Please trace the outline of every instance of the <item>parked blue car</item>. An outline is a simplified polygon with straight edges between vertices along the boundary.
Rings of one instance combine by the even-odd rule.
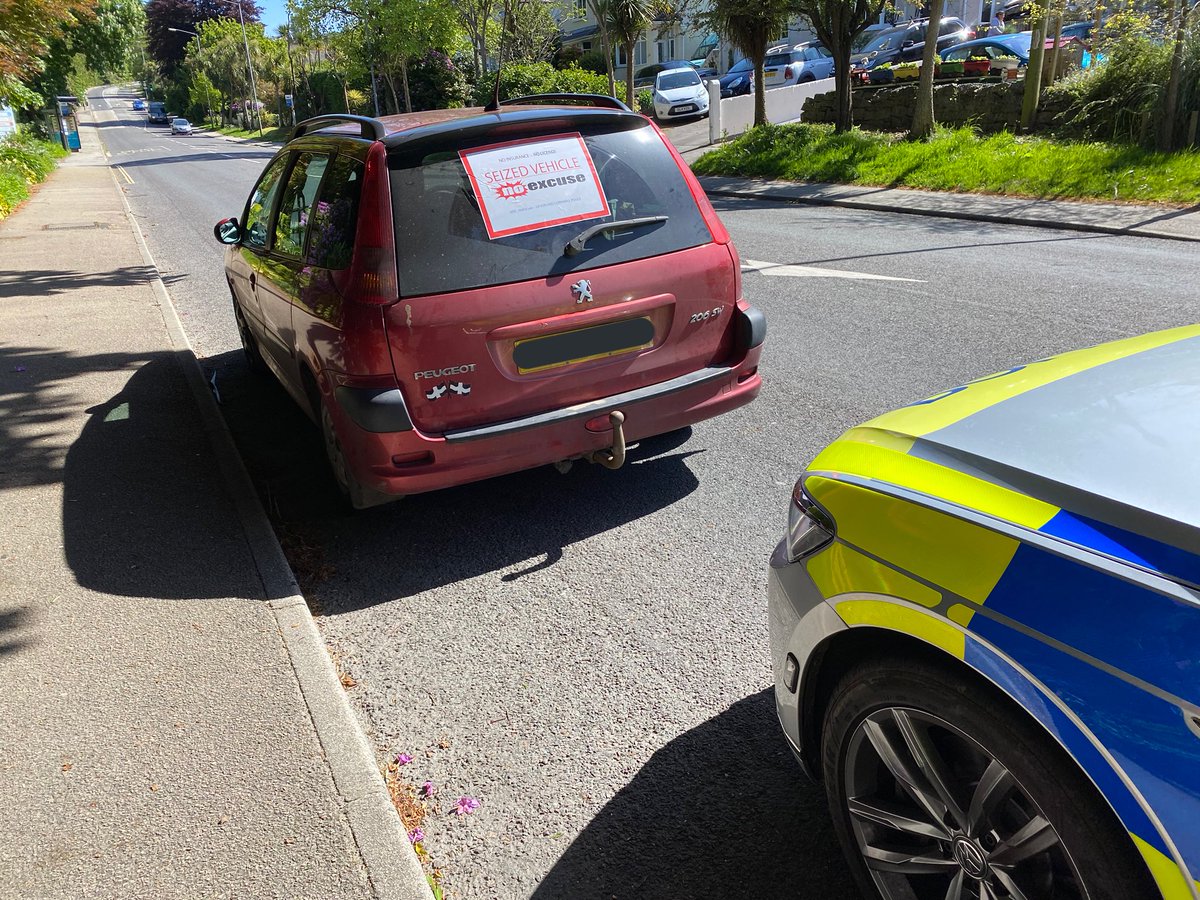
[[[944,61],[959,61],[981,56],[993,59],[1000,57],[1017,57],[1019,67],[1025,67],[1029,62],[1031,39],[1031,32],[1020,32],[976,39],[957,44],[939,53]]]
[[[1200,525],[1200,326],[1186,326],[1032,362],[952,388],[853,428],[816,456],[794,488],[786,536],[771,557],[768,580],[770,650],[779,723],[805,769],[824,781],[836,831],[863,896],[888,900],[1193,900],[1200,890]]]
[[[752,61],[748,58],[744,58],[733,65],[724,76],[720,78],[721,97],[725,98],[747,94],[751,92],[754,75],[754,67]]]

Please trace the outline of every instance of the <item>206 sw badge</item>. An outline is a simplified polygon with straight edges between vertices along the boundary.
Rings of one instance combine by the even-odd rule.
[[[272,373],[320,426],[336,481],[355,508],[573,458],[620,465],[625,443],[672,431],[745,405],[757,396],[765,319],[743,299],[738,254],[698,183],[655,124],[611,98],[586,96],[582,107],[556,97],[522,98],[494,109],[441,110],[388,117],[323,116],[301,123],[259,179],[240,218],[225,219],[214,228],[217,239],[228,245],[225,268],[243,346],[251,368]]]

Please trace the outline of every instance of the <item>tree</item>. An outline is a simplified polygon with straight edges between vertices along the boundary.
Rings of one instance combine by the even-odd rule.
[[[51,97],[62,94],[80,94],[90,87],[128,74],[144,35],[144,12],[139,0],[98,0],[91,14],[64,25],[58,35],[49,40],[39,60],[40,73],[26,79],[29,87],[41,97]]]
[[[1035,121],[1040,100],[1043,67],[1045,58],[1045,32],[1051,0],[1038,0],[1033,8],[1031,17],[1033,21],[1030,56],[1026,71],[1021,123],[1022,127],[1027,129],[1032,127]]]
[[[1189,17],[1197,7],[1187,5],[1187,0],[1183,0],[1183,5],[1179,15],[1165,97],[1163,114],[1158,137],[1158,150],[1165,152],[1173,150],[1175,141],[1177,110],[1185,43],[1187,36]]]
[[[608,0],[607,7],[609,33],[618,40],[623,48],[626,59],[626,79],[625,102],[627,106],[633,106],[634,59],[634,47],[641,36],[650,25],[656,8],[655,0]]]
[[[935,123],[933,100],[933,89],[935,62],[940,25],[945,0],[930,0],[930,16],[926,31],[922,65],[917,90],[913,119],[909,136],[910,140],[924,139],[932,133]]]
[[[26,79],[42,71],[44,67],[44,60],[52,40],[62,37],[65,31],[91,17],[92,2],[88,0],[0,0],[0,78],[7,77]]]
[[[172,28],[198,32],[202,24],[210,20],[226,18],[237,22],[239,2],[247,27],[259,21],[260,8],[251,0],[149,0],[145,9],[148,53],[160,64],[165,74],[172,75],[184,59],[191,36],[180,31],[171,31]]]
[[[807,20],[821,41],[829,50],[834,58],[837,111],[835,128],[836,132],[844,132],[852,126],[852,96],[850,65],[853,41],[872,22],[877,20],[886,0],[793,0],[793,11]]]
[[[490,38],[497,32],[495,21],[499,0],[450,0],[459,17],[459,21],[466,33],[472,48],[473,77],[476,82],[483,78],[486,68]]]
[[[616,94],[614,71],[614,56],[608,24],[610,16],[609,11],[610,0],[586,0],[596,21],[598,32],[600,36],[604,54],[609,87],[609,94],[615,98]]]
[[[558,21],[565,16],[565,5],[557,0],[517,0],[511,7],[506,56],[510,61],[525,62],[540,62],[549,60],[553,54],[559,41]]]
[[[708,9],[693,15],[693,23],[710,32],[715,32],[724,37],[754,63],[754,101],[755,105],[754,126],[766,125],[764,61],[768,44],[786,29],[791,11],[790,0],[711,0]]]
[[[236,109],[248,126],[259,112],[253,109],[252,87],[246,63],[246,45],[240,23],[230,18],[215,18],[203,22],[199,28],[200,42],[192,39],[186,49],[185,63],[180,67],[180,74],[197,78],[202,74],[209,80],[220,96],[223,120]],[[286,70],[286,50],[281,39],[266,37],[261,23],[247,23],[246,31],[251,59],[257,80],[259,99],[272,96],[277,102],[280,94],[279,85]]]

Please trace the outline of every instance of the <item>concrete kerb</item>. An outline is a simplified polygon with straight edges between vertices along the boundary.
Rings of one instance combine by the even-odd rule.
[[[298,683],[326,759],[372,888],[379,900],[433,900],[432,891],[390,798],[365,733],[361,729],[289,564],[274,533],[193,350],[129,204],[110,165],[109,170],[145,266],[154,273],[152,283],[175,354],[198,406],[202,423],[239,518]]]

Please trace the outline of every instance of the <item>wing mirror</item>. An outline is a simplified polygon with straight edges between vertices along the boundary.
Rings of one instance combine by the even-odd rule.
[[[236,244],[240,242],[242,235],[241,228],[235,216],[220,221],[214,227],[214,234],[216,238],[220,243],[230,245]]]

